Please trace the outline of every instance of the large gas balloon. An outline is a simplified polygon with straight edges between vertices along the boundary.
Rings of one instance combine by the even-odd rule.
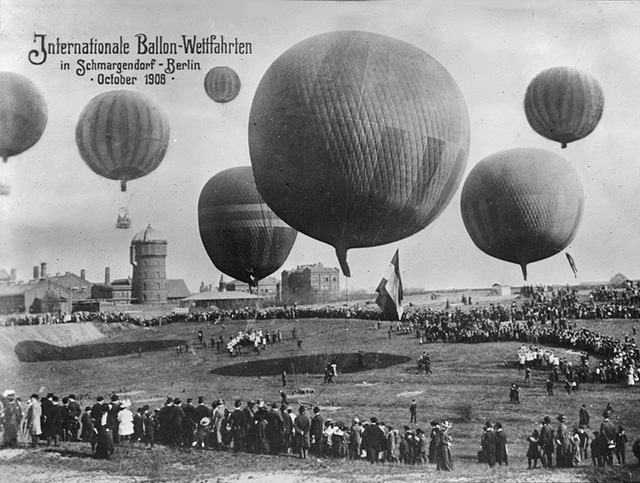
[[[96,173],[106,178],[120,181],[122,191],[126,191],[126,182],[147,175],[156,169],[162,161],[168,148],[169,138],[169,120],[163,110],[144,95],[138,92],[123,90],[114,90],[97,95],[86,105],[79,118],[76,129],[76,142],[81,156],[87,165]]]
[[[264,202],[257,191],[251,167],[238,167],[225,170],[211,178],[206,184],[201,192],[198,204],[198,216],[200,235],[204,246],[211,260],[221,272],[256,287],[257,282],[279,269],[287,259],[297,235],[297,231],[285,224]]]
[[[236,72],[231,68],[224,66],[217,66],[210,70],[205,77],[204,85],[205,91],[210,98],[216,102],[221,103],[225,103],[234,99],[239,93],[241,84],[240,79]]]
[[[559,155],[546,150],[531,148],[520,148],[501,151],[485,158],[472,169],[463,186],[461,200],[461,211],[465,227],[476,246],[490,256],[521,265],[525,281],[527,276],[526,268],[527,264],[553,256],[568,246],[575,236],[582,218],[584,198],[582,186],[578,174],[572,166]]]
[[[19,74],[8,72],[0,72],[0,157],[6,162],[9,157],[20,154],[34,145],[40,138],[46,126],[48,116],[46,103],[43,95],[31,80]]]
[[[345,253],[351,248],[375,246],[403,239],[425,228],[444,210],[459,185],[466,164],[469,141],[468,111],[461,92],[449,72],[426,52],[406,42],[367,32],[339,31],[315,36],[295,45],[281,55],[268,69],[260,82],[251,107],[249,129],[250,154],[258,190],[275,213],[287,223],[301,232],[335,247],[344,274],[350,276]]]
[[[602,116],[604,104],[604,96],[602,88],[596,78],[586,73],[570,67],[555,67],[540,72],[530,83],[525,94],[524,107],[527,120],[533,129],[539,134],[548,139],[561,143],[563,149],[569,143],[583,138],[594,130]]]

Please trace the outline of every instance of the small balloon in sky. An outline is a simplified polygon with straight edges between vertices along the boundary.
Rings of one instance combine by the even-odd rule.
[[[210,69],[205,78],[204,87],[207,94],[213,101],[220,103],[225,103],[235,99],[240,90],[241,84],[239,76],[234,70],[229,67],[223,66],[218,66]]]
[[[531,127],[539,134],[548,139],[561,143],[563,149],[569,143],[584,138],[594,130],[602,117],[604,105],[604,94],[601,86],[596,78],[587,73],[571,67],[554,67],[541,72],[530,82],[525,95],[524,106],[526,117]]]
[[[47,106],[44,96],[35,84],[25,76],[11,72],[0,72],[0,155],[5,163],[9,157],[17,155],[32,147],[40,138],[47,124],[48,114]]]

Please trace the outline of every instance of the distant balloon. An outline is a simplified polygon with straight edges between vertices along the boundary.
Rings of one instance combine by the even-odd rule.
[[[122,191],[126,190],[127,181],[142,177],[150,173],[160,165],[168,148],[170,130],[168,117],[162,109],[141,93],[125,90],[115,90],[100,94],[93,98],[82,111],[76,127],[76,142],[81,156],[87,165],[96,173],[106,178],[120,181]]]
[[[277,217],[261,198],[256,188],[251,167],[238,167],[225,170],[212,177],[206,184],[201,192],[198,204],[198,218],[200,234],[204,247],[215,266],[224,273],[255,287],[258,281],[278,270],[285,262],[296,239],[297,231],[287,225]]]
[[[464,224],[475,245],[488,255],[520,265],[525,279],[527,275],[526,268],[527,264],[550,257],[560,252],[570,244],[576,234],[582,218],[584,198],[582,186],[578,174],[572,166],[559,155],[546,150],[531,148],[521,148],[501,151],[487,157],[475,166],[469,174],[462,189],[461,210]]]
[[[602,116],[604,104],[604,96],[602,88],[596,78],[586,73],[570,67],[555,67],[540,72],[531,82],[526,90],[524,105],[526,117],[532,128],[539,134],[548,139],[560,142],[565,149],[568,143],[584,138],[594,130]]]
[[[207,95],[216,102],[225,103],[234,99],[239,93],[241,85],[240,78],[234,70],[225,66],[218,66],[210,69],[205,78],[204,85]]]
[[[291,47],[270,66],[259,84],[250,112],[249,141],[251,160],[258,189],[269,206],[288,224],[311,237],[334,246],[344,274],[350,275],[345,253],[351,248],[377,246],[409,237],[429,225],[446,207],[460,183],[466,163],[469,143],[469,124],[467,107],[456,82],[444,67],[424,51],[408,43],[373,33],[354,31],[338,31],[312,37]]]
[[[5,163],[10,156],[18,155],[33,146],[40,138],[46,126],[48,115],[46,102],[43,95],[33,82],[23,75],[10,72],[0,72],[0,155]]]

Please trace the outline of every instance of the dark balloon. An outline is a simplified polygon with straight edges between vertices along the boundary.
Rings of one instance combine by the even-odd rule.
[[[221,272],[256,287],[258,281],[278,270],[285,262],[296,239],[297,231],[285,224],[264,202],[257,191],[251,167],[238,167],[223,171],[210,179],[201,192],[198,204],[198,216],[200,235],[204,246],[211,260]]]
[[[444,67],[424,51],[408,43],[368,32],[340,31],[315,36],[297,44],[281,55],[269,68],[259,84],[250,112],[249,139],[251,158],[258,190],[274,212],[288,224],[309,236],[334,246],[344,274],[350,276],[345,252],[351,248],[377,246],[409,237],[429,225],[446,207],[460,183],[466,163],[469,143],[469,124],[467,107],[456,82]]]
[[[540,72],[531,82],[526,90],[524,105],[526,117],[532,128],[539,134],[548,139],[562,143],[562,149],[569,143],[583,138],[594,130],[601,118],[604,106],[604,96],[602,88],[596,78],[586,73],[573,68],[565,67],[555,67]]]
[[[40,138],[46,126],[48,115],[46,102],[43,95],[33,82],[24,76],[10,72],[0,72],[0,157],[6,162],[9,157],[20,154],[34,145]]]
[[[465,227],[476,246],[490,256],[520,265],[526,281],[526,265],[552,256],[560,252],[570,244],[576,234],[582,218],[584,198],[582,186],[578,174],[570,164],[557,154],[545,150],[532,148],[522,148],[501,151],[485,158],[472,169],[463,186],[461,200],[461,211]]]
[[[206,75],[204,83],[205,91],[210,98],[216,102],[225,103],[234,99],[239,93],[241,85],[240,78],[234,70],[225,66],[219,66],[211,69]]]
[[[106,178],[120,181],[122,191],[126,190],[126,182],[147,175],[156,169],[162,161],[168,148],[170,130],[168,117],[162,109],[141,93],[124,90],[115,90],[100,94],[92,99],[82,111],[76,127],[76,141],[81,157],[94,172]]]

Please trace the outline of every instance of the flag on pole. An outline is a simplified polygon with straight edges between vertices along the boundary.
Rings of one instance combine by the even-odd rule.
[[[576,266],[575,261],[571,255],[567,252],[565,254],[572,270],[574,274],[574,277],[577,278],[577,273],[578,271]]]
[[[395,254],[383,277],[376,290],[378,296],[375,303],[382,309],[384,318],[390,320],[400,320],[404,311],[401,303],[403,299],[403,289],[399,267],[399,253],[397,249]]]

